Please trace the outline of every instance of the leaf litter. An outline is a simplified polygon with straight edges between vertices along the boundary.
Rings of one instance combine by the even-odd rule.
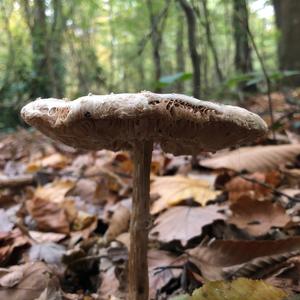
[[[244,292],[255,289],[261,293],[260,299],[282,299],[273,295],[288,295],[290,300],[300,292],[300,239],[300,188],[299,139],[289,124],[281,132],[283,144],[270,145],[268,138],[261,144],[230,151],[225,151],[210,157],[198,156],[198,167],[191,157],[165,154],[157,146],[154,150],[151,171],[151,212],[152,224],[149,229],[150,242],[148,255],[151,299],[203,299],[203,293],[219,290],[236,290]],[[125,152],[114,153],[106,150],[91,152],[79,151],[51,141],[39,133],[21,130],[2,137],[0,141],[0,163],[1,167],[0,186],[0,299],[125,299],[127,290],[127,260],[129,248],[129,235],[130,205],[132,189],[132,163],[130,155]]]

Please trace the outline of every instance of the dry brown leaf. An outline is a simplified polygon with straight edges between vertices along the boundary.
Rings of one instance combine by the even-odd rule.
[[[282,288],[286,291],[290,293],[295,292],[299,293],[300,291],[300,256],[297,256],[290,258],[285,262],[277,267],[275,271],[272,275],[265,279],[266,281],[267,282],[271,284],[280,288]]]
[[[70,180],[57,180],[44,186],[40,186],[35,190],[34,197],[46,200],[55,203],[60,203],[64,202],[66,193],[70,191],[75,185],[75,182]]]
[[[75,186],[72,192],[72,195],[75,195],[80,197],[83,201],[93,203],[95,200],[97,188],[97,182],[94,180],[93,180],[86,178],[82,178],[77,181]]]
[[[225,218],[224,214],[219,213],[220,207],[215,205],[208,205],[210,206],[201,207],[177,206],[169,209],[165,212],[160,215],[155,221],[155,225],[150,234],[153,239],[157,239],[161,242],[168,243],[176,240],[180,241],[183,246],[186,246],[189,240],[193,238],[202,234],[202,228],[206,225],[210,224],[216,220],[221,220]]]
[[[257,183],[251,182],[241,177],[237,176],[232,179],[225,185],[225,189],[228,193],[228,199],[232,202],[238,201],[240,197],[244,196],[248,196],[248,197],[253,199],[264,198],[271,194],[271,190]],[[259,182],[265,183],[269,185],[274,188],[279,184],[280,180],[280,174],[276,171],[266,173],[256,172],[247,176],[247,178],[255,180]]]
[[[284,291],[278,288],[272,286],[268,284],[261,280],[254,280],[243,278],[239,278],[231,282],[221,281],[209,282],[199,289],[195,290],[192,295],[191,300],[222,300],[226,299],[235,300],[243,300],[241,299],[250,300],[283,300],[287,295]]]
[[[214,169],[224,169],[222,168],[238,171],[246,170],[250,172],[264,172],[271,171],[276,169],[280,166],[290,162],[294,161],[296,156],[300,154],[300,145],[291,144],[289,145],[267,146],[247,147],[238,149],[224,154],[220,154],[208,159],[203,159],[200,163],[202,166]]]
[[[284,208],[280,204],[269,201],[259,201],[253,200],[250,198],[244,197],[237,202],[231,205],[230,208],[233,214],[229,219],[228,222],[234,224],[238,227],[246,231],[253,236],[257,236],[266,234],[273,227],[283,227],[287,225],[291,220],[291,219],[286,213]]]
[[[43,199],[39,198],[35,198],[26,202],[26,206],[30,214],[37,224],[37,229],[44,231],[48,231],[67,234],[70,232],[70,225],[72,220],[69,219],[67,211],[64,208],[60,203],[56,203]]]
[[[151,186],[151,193],[160,195],[160,198],[154,202],[151,208],[151,214],[155,214],[171,206],[177,205],[184,200],[192,198],[195,201],[204,206],[209,200],[213,200],[222,192],[213,190],[208,182],[204,180],[190,178],[182,176],[165,176],[163,177],[156,177],[154,181]]]
[[[130,210],[126,207],[122,205],[118,205],[110,221],[110,224],[107,230],[105,235],[108,241],[110,241],[114,239],[122,233],[128,231],[130,218]]]
[[[27,237],[23,235],[23,233],[17,228],[9,232],[0,232],[0,265],[4,265],[11,256],[14,251],[18,248],[28,245],[29,245],[29,241]]]
[[[39,160],[33,161],[28,164],[26,168],[27,172],[36,172],[42,168],[47,167],[51,167],[57,169],[62,169],[69,163],[69,159],[65,156],[59,153],[54,153]]]
[[[300,237],[293,237],[282,240],[260,240],[256,241],[252,240],[248,241],[242,240],[217,240],[212,242],[208,245],[204,245],[188,250],[189,255],[189,260],[196,265],[206,279],[211,280],[216,280],[225,279],[227,270],[237,267],[241,268],[245,264],[250,263],[256,259],[264,257],[266,258],[278,255],[289,254],[300,251]]]
[[[97,217],[93,215],[91,215],[83,211],[78,211],[78,212],[72,224],[72,230],[77,231],[82,230],[90,226],[91,224],[96,222],[97,221]]]
[[[59,290],[59,283],[58,279],[55,275],[47,265],[41,262],[35,262],[17,266],[13,266],[7,269],[0,269],[0,299],[34,299],[38,298],[41,294],[47,287]]]

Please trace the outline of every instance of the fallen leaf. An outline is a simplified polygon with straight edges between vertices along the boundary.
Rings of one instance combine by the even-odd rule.
[[[39,160],[33,161],[28,164],[26,168],[26,171],[31,173],[39,171],[42,168],[47,167],[51,167],[55,169],[62,169],[69,163],[69,159],[65,156],[60,153],[54,153]]]
[[[47,287],[52,289],[59,290],[59,282],[57,277],[47,265],[41,262],[36,262],[17,266],[13,266],[7,269],[0,269],[0,299],[34,299],[39,298],[41,294]]]
[[[95,201],[97,188],[97,182],[93,180],[87,178],[83,178],[83,179],[78,180],[74,189],[72,192],[73,195],[77,195],[78,196],[84,201],[92,203]]]
[[[120,293],[119,288],[120,284],[116,276],[115,271],[116,267],[110,267],[110,268],[103,272],[101,272],[101,283],[97,293],[99,297],[99,300],[105,300],[110,299],[111,296],[114,296]]]
[[[162,177],[156,177],[154,181],[151,186],[151,193],[160,195],[160,198],[154,202],[151,208],[151,214],[155,214],[171,206],[179,204],[184,200],[188,199],[192,199],[200,204],[204,206],[209,200],[213,200],[222,192],[213,190],[208,182],[204,180],[195,179],[182,176],[166,176]]]
[[[223,154],[219,154],[211,158],[200,161],[200,165],[208,168],[217,169],[229,169],[237,171],[241,171],[246,170],[252,173],[257,171],[262,172],[272,171],[273,170],[278,169],[279,166],[284,165],[289,162],[294,161],[296,157],[300,152],[300,145],[290,144],[288,145],[264,146],[248,147],[240,148],[236,150]]]
[[[35,190],[34,197],[37,198],[43,199],[54,203],[60,203],[64,202],[67,191],[68,193],[75,186],[75,182],[70,180],[57,180],[53,182],[45,185],[44,186],[40,186]]]
[[[251,197],[253,199],[264,198],[272,193],[271,189],[267,188],[260,184],[247,180],[242,177],[236,176],[225,184],[225,189],[228,193],[228,199],[232,202],[238,201],[240,197],[245,196]],[[266,184],[274,188],[279,184],[280,180],[280,174],[276,171],[266,173],[256,172],[252,174],[244,176],[252,180]]]
[[[110,241],[114,239],[122,233],[126,232],[129,228],[130,216],[130,210],[126,207],[122,205],[118,205],[110,221],[110,224],[107,230],[105,235],[108,241]]]
[[[68,216],[67,212],[61,204],[53,202],[40,198],[35,198],[29,201],[26,201],[26,206],[30,214],[37,224],[37,229],[44,231],[49,231],[66,234],[70,233],[70,227],[71,221]]]
[[[29,244],[29,241],[27,237],[23,235],[23,233],[17,228],[9,232],[0,232],[0,265],[4,265],[9,259],[14,252],[15,251],[19,248],[25,246]]]
[[[41,244],[38,244],[32,245],[29,251],[29,257],[30,261],[43,261],[49,264],[58,264],[60,263],[62,258],[65,253],[65,249],[66,248],[61,245],[53,243],[45,243]]]
[[[202,287],[194,291],[192,295],[191,300],[225,300],[223,299],[238,300],[244,299],[251,300],[283,300],[287,295],[284,291],[278,288],[272,286],[268,284],[261,280],[254,280],[243,278],[239,278],[231,282],[222,281],[208,282]]]
[[[151,299],[155,299],[157,291],[161,290],[165,286],[168,284],[171,279],[178,278],[182,272],[182,269],[175,268],[171,269],[172,265],[177,264],[178,266],[178,257],[166,251],[160,250],[152,249],[148,251],[148,259],[149,281],[149,295]],[[159,267],[166,267],[166,269],[158,270]]]
[[[57,242],[61,241],[62,240],[66,237],[66,234],[49,232],[45,232],[35,231],[31,230],[30,232],[29,230],[29,234],[32,239],[38,243]]]
[[[228,222],[234,224],[241,229],[247,231],[250,235],[257,236],[263,235],[269,232],[272,227],[284,227],[292,220],[286,213],[284,208],[280,204],[269,201],[261,201],[253,200],[248,197],[244,197],[237,202],[231,205],[230,208],[232,212],[232,216],[228,220]]]
[[[8,232],[12,230],[14,226],[14,224],[10,219],[8,215],[4,209],[0,209],[0,232]]]
[[[258,241],[250,240],[251,241],[244,240],[217,240],[212,242],[207,245],[201,245],[192,249],[187,251],[189,255],[189,259],[201,272],[204,278],[208,280],[218,280],[226,278],[232,271],[232,269],[238,269],[242,268],[244,264],[249,264],[256,259],[261,258],[271,258],[272,256],[285,255],[296,255],[295,253],[300,251],[300,237],[291,237],[283,240],[256,240]],[[262,266],[266,269],[266,264]]]
[[[202,234],[202,230],[204,226],[212,223],[213,221],[225,219],[225,216],[219,212],[221,207],[214,205],[210,205],[205,207],[200,207],[178,206],[169,209],[163,213],[156,219],[153,227],[150,233],[151,238],[155,239],[161,242],[168,243],[176,240],[180,241],[183,246],[186,246],[189,240],[193,238]]]

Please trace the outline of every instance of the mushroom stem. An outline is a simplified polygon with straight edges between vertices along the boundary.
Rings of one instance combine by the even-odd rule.
[[[151,162],[153,145],[153,141],[143,141],[134,145],[133,154],[134,169],[133,176],[133,194],[132,211],[130,227],[130,241],[129,264],[129,300],[148,300],[149,290],[147,253],[148,247],[148,233],[150,221],[149,205],[150,175]]]

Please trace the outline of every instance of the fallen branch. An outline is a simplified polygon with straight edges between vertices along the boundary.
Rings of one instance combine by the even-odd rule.
[[[34,175],[28,174],[24,175],[20,175],[11,177],[7,176],[0,176],[0,188],[10,188],[19,187],[21,186],[33,184],[35,181]]]

